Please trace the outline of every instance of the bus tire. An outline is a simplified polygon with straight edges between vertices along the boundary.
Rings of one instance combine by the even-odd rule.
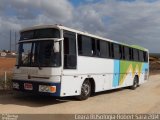
[[[130,88],[133,90],[135,90],[139,85],[139,83],[138,76],[135,76],[134,79],[133,84]]]
[[[89,98],[91,94],[91,84],[89,80],[87,78],[83,83],[81,89],[81,94],[76,98],[79,100],[85,100]]]

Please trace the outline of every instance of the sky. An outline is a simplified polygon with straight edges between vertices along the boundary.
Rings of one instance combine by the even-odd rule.
[[[20,30],[24,28],[29,27],[34,25],[57,24],[61,24],[65,26],[69,27],[83,31],[110,39],[132,45],[139,45],[149,49],[153,53],[160,53],[160,0],[33,0],[0,0],[0,50],[9,49],[10,31],[12,29],[12,48],[14,51],[14,34]],[[19,39],[17,36],[17,40]]]

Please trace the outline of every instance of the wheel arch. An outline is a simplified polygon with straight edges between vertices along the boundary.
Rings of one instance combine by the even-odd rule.
[[[134,79],[137,78],[138,82],[139,85],[139,76],[137,75],[135,75]]]

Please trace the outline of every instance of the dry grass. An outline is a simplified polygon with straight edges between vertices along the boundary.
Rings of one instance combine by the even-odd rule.
[[[11,73],[7,72],[6,81],[5,80],[5,76],[3,75],[0,76],[0,90],[5,90],[3,89],[7,90],[11,90],[12,88],[12,78],[13,74],[10,72]]]

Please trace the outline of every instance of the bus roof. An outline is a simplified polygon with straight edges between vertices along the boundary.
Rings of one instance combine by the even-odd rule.
[[[119,44],[130,47],[144,51],[148,51],[149,50],[141,46],[135,45],[130,45],[119,42],[109,39],[95,35],[89,33],[85,31],[81,31],[77,30],[67,27],[66,27],[62,25],[54,24],[56,25],[38,25],[31,27],[26,28],[21,30],[20,32],[21,32],[37,29],[50,28],[54,28],[61,29],[77,33],[88,36],[92,37],[106,41],[107,41]]]

